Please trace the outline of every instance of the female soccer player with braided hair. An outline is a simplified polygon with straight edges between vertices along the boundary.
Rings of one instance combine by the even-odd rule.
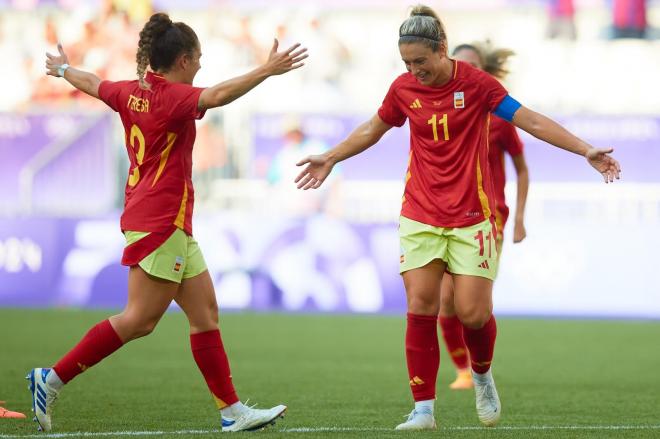
[[[492,286],[497,267],[496,232],[493,215],[495,203],[488,161],[488,134],[491,112],[550,144],[582,156],[609,182],[620,176],[619,164],[608,155],[613,149],[597,149],[579,139],[551,120],[522,106],[509,96],[500,83],[490,75],[465,63],[447,57],[447,38],[443,26],[435,13],[429,7],[418,5],[399,28],[399,51],[408,71],[393,82],[377,114],[354,130],[346,139],[324,154],[306,157],[297,164],[305,167],[295,180],[299,189],[319,188],[336,164],[373,146],[393,126],[401,127],[408,119],[411,133],[409,163],[399,227],[401,248],[400,267],[407,296],[407,326],[405,342],[409,381],[416,405],[406,421],[395,428],[403,430],[435,428],[433,412],[439,357],[437,330],[441,282],[446,269],[453,274],[455,293],[455,310],[463,326],[464,336],[469,352],[475,389],[477,414],[482,424],[494,426],[500,418],[501,408],[491,370],[496,332],[495,320],[492,314]]]
[[[200,67],[201,47],[195,32],[186,24],[172,21],[165,13],[152,15],[140,33],[137,55],[138,80],[113,82],[103,81],[93,74],[70,67],[62,46],[58,45],[59,55],[46,55],[47,74],[63,78],[76,88],[104,102],[120,115],[125,131],[126,146],[131,162],[125,193],[125,207],[121,219],[121,228],[127,240],[122,263],[129,266],[128,301],[124,310],[93,327],[80,342],[51,368],[35,368],[28,375],[36,418],[41,430],[50,431],[52,407],[62,386],[130,341],[150,334],[173,300],[183,309],[190,323],[190,342],[194,358],[221,412],[223,431],[253,430],[270,424],[283,415],[286,406],[281,405],[265,410],[249,408],[241,403],[232,384],[230,368],[218,328],[218,310],[213,284],[197,242],[192,238],[192,215],[194,196],[192,181],[192,150],[195,137],[195,120],[202,118],[207,109],[223,106],[242,96],[270,76],[282,74],[301,67],[307,54],[298,44],[278,53],[278,40],[274,41],[267,63],[248,73],[205,89],[191,86]]]
[[[505,152],[511,156],[517,175],[517,198],[513,242],[518,243],[525,239],[524,213],[529,183],[529,174],[523,151],[523,145],[514,126],[497,116],[492,116],[490,121],[488,158],[494,192],[495,207],[493,211],[497,230],[496,246],[499,258],[501,254],[503,239],[503,231],[510,212],[505,200],[505,167],[504,158]],[[463,338],[463,327],[454,309],[454,298],[452,277],[446,273],[442,280],[439,322],[447,349],[457,371],[456,380],[450,384],[450,389],[471,389],[473,385],[469,364],[468,351]],[[494,48],[488,41],[481,44],[461,44],[453,50],[452,57],[457,60],[466,62],[477,68],[486,72],[498,79],[504,79],[508,73],[504,66],[508,58],[514,54],[510,49]]]

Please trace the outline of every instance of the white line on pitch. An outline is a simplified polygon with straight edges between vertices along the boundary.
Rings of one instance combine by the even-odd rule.
[[[221,430],[182,430],[164,431],[154,430],[152,431],[123,431],[101,432],[68,432],[58,433],[17,435],[11,434],[0,434],[0,439],[37,438],[105,437],[110,436],[151,436],[174,435],[195,435],[219,433]],[[451,431],[484,430],[492,431],[503,430],[531,431],[538,430],[611,430],[615,431],[628,430],[660,430],[660,425],[541,425],[533,426],[503,426],[491,428],[476,426],[460,426],[440,427],[439,430]],[[391,428],[365,428],[343,427],[292,427],[294,428],[272,429],[271,431],[283,433],[342,432],[393,431]]]

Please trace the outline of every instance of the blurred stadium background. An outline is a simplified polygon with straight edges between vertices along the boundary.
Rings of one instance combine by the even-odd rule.
[[[397,270],[398,246],[396,227],[408,146],[407,128],[393,131],[370,151],[343,164],[325,191],[297,193],[291,181],[297,172],[292,163],[306,154],[328,148],[376,111],[391,81],[404,69],[397,50],[397,28],[406,14],[407,2],[378,0],[292,1],[259,1],[165,0],[155,1],[0,0],[0,57],[10,66],[0,70],[0,151],[4,159],[0,164],[0,306],[55,307],[119,307],[124,303],[126,270],[118,264],[124,242],[118,226],[127,167],[120,120],[100,103],[73,91],[64,81],[44,76],[43,55],[61,40],[73,64],[112,80],[135,78],[135,51],[139,29],[152,11],[163,10],[194,27],[200,38],[204,55],[196,86],[210,85],[253,68],[265,58],[275,35],[284,46],[298,40],[309,48],[310,60],[302,70],[270,80],[230,106],[210,112],[199,124],[194,167],[196,190],[195,233],[204,251],[223,309],[400,313],[406,304]],[[595,146],[612,146],[623,167],[623,180],[607,187],[581,160],[523,135],[532,181],[526,217],[528,237],[521,245],[512,245],[508,229],[499,279],[495,287],[495,311],[502,315],[600,316],[660,318],[660,288],[654,275],[660,241],[660,45],[660,1],[574,0],[575,13],[560,8],[566,1],[505,0],[448,0],[429,2],[443,17],[451,45],[489,38],[494,44],[516,50],[506,84],[512,95],[530,107],[552,116]],[[634,8],[645,7],[646,22],[635,22]],[[511,206],[515,203],[515,182],[507,186]]]
[[[408,152],[408,128],[393,130],[367,153],[343,163],[322,191],[301,193],[294,190],[295,160],[328,148],[376,111],[392,80],[404,69],[397,48],[397,30],[411,2],[389,0],[279,1],[255,0],[163,0],[155,1],[0,0],[0,185],[0,396],[9,408],[29,412],[29,399],[19,378],[32,366],[51,364],[91,325],[108,314],[87,308],[121,308],[125,302],[127,270],[119,264],[124,241],[118,223],[128,165],[119,118],[98,102],[74,92],[64,81],[44,76],[44,53],[61,41],[73,64],[112,80],[135,78],[135,52],[139,29],[152,11],[164,11],[194,27],[200,38],[204,55],[196,86],[210,85],[246,71],[263,61],[276,35],[284,46],[300,40],[311,54],[303,70],[270,79],[242,99],[208,113],[198,125],[194,162],[196,200],[194,228],[215,283],[221,310],[246,311],[223,315],[221,324],[238,391],[264,405],[288,402],[291,415],[273,437],[288,432],[314,437],[391,437],[389,430],[411,406],[402,347],[405,300],[398,269],[399,248],[396,229]],[[514,246],[508,229],[495,296],[495,312],[500,318],[495,370],[506,412],[496,437],[658,437],[658,419],[660,287],[655,274],[660,237],[660,0],[436,0],[427,2],[443,17],[451,46],[484,39],[516,51],[506,84],[512,95],[530,107],[552,116],[595,146],[613,146],[623,169],[623,180],[607,186],[582,160],[523,135],[531,178],[526,220],[528,238]],[[190,357],[183,315],[171,313],[152,337],[132,343],[69,387],[57,410],[56,428],[70,438],[89,431],[104,435],[213,436],[218,420]],[[440,428],[456,437],[484,437],[475,420],[473,394],[445,391],[454,373],[443,349],[438,402]],[[1,421],[0,437],[26,437],[33,425]],[[511,206],[515,195],[515,173],[510,169],[507,189]],[[589,320],[560,321],[563,317],[583,317]],[[644,7],[645,21],[634,12]],[[168,376],[167,393],[159,392]]]

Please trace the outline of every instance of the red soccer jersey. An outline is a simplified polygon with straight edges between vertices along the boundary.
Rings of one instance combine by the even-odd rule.
[[[514,157],[523,153],[523,145],[515,127],[510,123],[499,117],[493,115],[491,118],[489,144],[489,161],[494,189],[496,215],[499,216],[498,227],[502,228],[508,219],[509,209],[506,204],[504,191],[506,182],[505,169],[505,152]]]
[[[137,80],[116,82],[102,81],[99,87],[99,97],[120,115],[125,131],[125,141],[130,161],[130,168],[125,190],[125,203],[121,221],[121,230],[126,231],[155,232],[163,233],[176,226],[192,236],[192,217],[194,198],[192,179],[192,151],[196,133],[195,120],[203,117],[204,112],[198,110],[198,99],[203,89],[180,83],[171,83],[161,76],[148,72],[145,80],[152,86],[149,90],[141,89]]]
[[[401,214],[407,218],[438,227],[464,227],[476,224],[490,218],[494,204],[492,184],[488,163],[488,138],[490,115],[508,94],[499,82],[487,74],[464,62],[454,61],[452,80],[440,87],[431,87],[420,84],[411,73],[402,74],[393,82],[378,112],[379,117],[386,123],[395,126],[401,126],[409,118],[410,130],[410,154],[402,210]]]

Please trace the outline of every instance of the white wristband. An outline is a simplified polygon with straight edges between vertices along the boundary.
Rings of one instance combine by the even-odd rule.
[[[58,75],[59,77],[63,77],[65,72],[69,67],[69,64],[65,64],[67,63],[60,65],[57,70],[58,71]]]

